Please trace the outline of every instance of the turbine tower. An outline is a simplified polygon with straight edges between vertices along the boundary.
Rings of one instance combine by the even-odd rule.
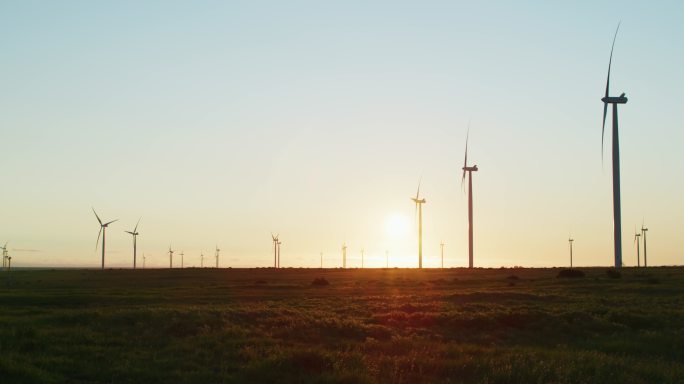
[[[323,269],[323,252],[320,252],[320,268]]]
[[[636,244],[637,258],[637,267],[640,267],[640,241],[641,234],[636,231],[636,227],[635,229],[634,240]]]
[[[273,245],[274,253],[274,268],[278,269],[278,234],[274,235],[271,233]]]
[[[138,223],[139,225],[140,217],[133,231],[124,231],[127,233],[131,234],[133,237],[133,269],[136,269],[136,262],[137,242],[137,237],[139,234],[137,231]]]
[[[610,73],[614,46],[620,24],[618,24],[613,40],[609,62],[605,96],[601,99],[604,104],[603,122],[602,131],[602,154],[603,152],[603,142],[604,138],[606,117],[609,104],[612,104],[612,158],[613,180],[613,199],[614,221],[614,258],[615,268],[620,268],[622,265],[622,250],[621,227],[621,205],[620,182],[619,140],[618,127],[618,104],[625,104],[628,100],[623,92],[619,97],[613,97],[609,96]]]
[[[573,245],[574,239],[573,239],[570,237],[569,236],[568,243],[569,241],[570,257],[570,268],[573,268]]]
[[[388,270],[389,266],[389,252],[387,249],[385,253],[386,257],[386,267]]]
[[[215,259],[216,267],[218,270],[219,266],[219,260],[220,250],[216,244],[215,249]]]
[[[11,268],[11,263],[12,257],[10,256],[8,256],[8,263],[7,270],[9,271]]]
[[[184,267],[184,253],[182,252],[178,254],[181,256],[181,269],[185,268]]]
[[[169,259],[170,265],[169,267],[170,269],[173,268],[172,263],[173,259],[173,255],[174,251],[171,248],[171,246],[169,246]]]
[[[647,267],[647,234],[648,228],[644,227],[643,223],[642,222],[642,227],[641,229],[643,241],[644,251],[644,267]]]
[[[98,237],[96,241],[96,246],[95,248],[96,250],[99,242],[100,235],[102,235],[102,252],[101,269],[104,270],[105,256],[105,235],[106,229],[108,226],[110,224],[117,221],[119,219],[113,220],[108,222],[103,224],[103,223],[95,211],[94,208],[91,207],[100,225],[100,230],[98,234]]]
[[[342,268],[346,268],[346,251],[347,247],[345,243],[343,243],[342,248]]]
[[[443,241],[440,243],[441,259],[441,269],[445,268],[444,267],[444,245],[445,245]]]
[[[420,184],[419,180],[416,197],[411,199],[416,205],[416,210],[418,214],[418,268],[422,270],[422,204],[426,203],[426,200],[424,198],[422,199],[419,198]]]
[[[281,251],[280,247],[282,243],[282,242],[278,240],[277,245],[277,263],[279,269],[280,267]]]
[[[363,270],[364,266],[364,250],[362,247],[361,252],[361,267]]]
[[[2,267],[3,269],[7,268],[7,257],[8,259],[7,246],[8,242],[6,242],[2,248],[1,246],[2,252]]]
[[[472,184],[472,172],[478,172],[478,168],[477,165],[473,165],[472,167],[467,165],[468,150],[469,128],[468,128],[465,151],[464,165],[462,168],[463,172],[461,185],[465,182],[466,172],[468,173],[468,208],[469,230],[468,234],[469,242],[469,268],[474,268],[473,255],[474,251],[473,250],[474,246],[473,241],[473,207]]]
[[[146,260],[146,257],[144,253],[143,254],[143,269],[145,269],[145,266],[146,262],[145,264]]]
[[[203,268],[203,266],[204,256],[202,252],[200,256],[201,260],[201,268]]]

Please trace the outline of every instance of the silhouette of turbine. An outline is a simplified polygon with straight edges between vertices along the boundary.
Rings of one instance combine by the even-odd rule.
[[[273,245],[274,253],[274,268],[277,269],[278,267],[278,234],[274,235],[271,233]]]
[[[174,267],[172,265],[173,259],[173,255],[174,251],[172,249],[170,245],[169,247],[169,259],[170,265],[169,267],[170,269]]]
[[[342,248],[342,268],[346,268],[346,253],[347,247],[345,243],[343,243]]]
[[[185,268],[184,267],[184,253],[182,252],[178,254],[181,256],[181,269]]]
[[[215,249],[215,259],[216,267],[218,270],[219,266],[219,262],[220,250],[216,244]]]
[[[143,254],[143,269],[145,269],[146,261],[146,257],[144,253]]]
[[[8,268],[7,267],[7,257],[8,259],[7,246],[8,242],[6,242],[2,248],[1,246],[2,252],[2,269]]]
[[[422,199],[419,198],[420,184],[420,180],[419,182],[415,199],[412,196],[411,200],[416,204],[416,209],[418,216],[418,268],[422,268],[422,204],[426,203],[426,200],[424,198]]]
[[[573,245],[574,239],[573,239],[570,237],[569,236],[568,243],[569,241],[570,257],[570,268],[573,268]]]
[[[278,240],[276,244],[277,244],[277,262],[278,268],[280,268],[281,250],[281,246],[282,242]]]
[[[636,243],[637,259],[637,267],[640,267],[640,241],[641,234],[637,232],[636,228],[635,226],[634,242]]]
[[[647,267],[647,234],[648,228],[644,227],[643,221],[642,223],[642,227],[641,229],[643,242],[644,250],[644,267]]]
[[[97,250],[97,248],[99,241],[100,235],[102,235],[102,254],[101,267],[102,271],[104,269],[105,257],[105,235],[106,229],[108,226],[110,224],[117,221],[119,219],[113,220],[108,222],[103,224],[103,223],[95,211],[94,208],[91,207],[100,225],[100,230],[98,234],[98,237],[96,241],[96,245],[95,250]]]
[[[362,247],[361,252],[361,267],[363,270],[364,266],[364,250]]]
[[[138,223],[139,225],[140,217],[133,231],[124,231],[127,233],[131,234],[133,237],[133,269],[136,269],[136,262],[137,242],[137,237],[139,234],[137,231]]]
[[[612,62],[612,58],[615,42],[620,25],[618,23],[611,48],[605,94],[605,96],[601,99],[604,105],[602,132],[602,157],[603,155],[603,147],[606,117],[607,116],[608,104],[612,104],[612,158],[613,180],[613,199],[614,221],[614,258],[615,268],[620,268],[622,265],[622,250],[621,227],[621,204],[620,181],[619,148],[618,119],[618,104],[625,104],[628,100],[623,92],[619,97],[609,97],[610,74]]]
[[[443,241],[441,242],[440,243],[441,261],[441,269],[445,268],[444,267],[444,247],[445,245]]]
[[[469,126],[468,128],[466,142],[464,164],[462,168],[463,171],[461,184],[465,183],[466,171],[468,174],[468,210],[469,230],[468,234],[469,242],[469,268],[473,269],[474,265],[473,256],[474,251],[473,236],[473,206],[472,183],[472,172],[477,172],[478,170],[477,164],[470,167],[467,164],[468,150],[469,130]]]
[[[201,262],[201,268],[203,268],[203,264],[204,258],[203,252],[202,251],[200,256]]]

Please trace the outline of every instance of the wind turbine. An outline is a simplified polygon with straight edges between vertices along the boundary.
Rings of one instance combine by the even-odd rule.
[[[184,254],[182,251],[179,255],[181,256],[181,269],[185,268],[184,267]]]
[[[204,256],[202,252],[200,256],[201,260],[201,268],[203,268],[203,266]]]
[[[7,246],[8,242],[6,242],[2,248],[2,267],[3,269],[7,268],[7,259],[8,255],[7,250]]]
[[[601,99],[604,104],[603,122],[602,131],[602,154],[603,152],[603,144],[608,104],[613,104],[612,113],[612,158],[613,180],[613,198],[614,220],[614,240],[615,268],[620,268],[622,265],[622,251],[621,228],[621,207],[619,151],[618,116],[618,104],[625,104],[628,100],[623,92],[619,97],[613,97],[609,96],[610,73],[614,46],[620,24],[618,24],[614,37],[611,49],[606,86],[605,96]]]
[[[219,260],[220,250],[216,244],[215,249],[215,259],[216,267],[218,270],[219,266]]]
[[[274,250],[274,268],[278,269],[278,234],[274,235],[271,233]]]
[[[418,215],[418,268],[422,268],[422,204],[426,203],[426,200],[424,198],[422,199],[419,198],[420,184],[420,180],[419,182],[415,199],[412,196],[411,200],[415,202]]]
[[[361,267],[363,270],[364,266],[364,250],[362,247],[361,252]]]
[[[277,243],[277,263],[279,269],[280,267],[281,251],[280,247],[282,243],[282,242],[278,240]]]
[[[444,245],[445,245],[443,241],[440,243],[441,255],[441,269],[445,268],[444,267],[444,262],[443,264],[444,258]]]
[[[171,246],[169,246],[169,251],[168,251],[169,253],[170,269],[173,268],[172,263],[173,259],[173,255],[174,251],[171,248]]]
[[[385,253],[386,257],[386,267],[388,270],[389,266],[389,252],[387,249]]]
[[[102,271],[104,269],[105,257],[105,235],[106,229],[108,226],[110,224],[117,221],[119,219],[113,220],[108,222],[103,224],[103,223],[95,211],[94,208],[91,207],[100,225],[100,230],[98,234],[98,238],[96,241],[96,245],[95,249],[97,249],[97,246],[99,242],[100,235],[102,235],[102,256],[101,267]]]
[[[347,247],[345,243],[343,243],[342,248],[342,265],[343,263],[342,267],[345,268],[346,268],[346,251]]]
[[[133,268],[136,269],[136,261],[137,237],[139,234],[137,231],[138,223],[139,225],[140,217],[133,231],[124,231],[127,233],[131,234],[133,237],[133,257],[134,255],[133,264]]]
[[[644,227],[643,223],[642,221],[642,226],[641,230],[642,234],[644,249],[644,267],[647,267],[647,234],[648,228]]]
[[[323,252],[320,252],[320,268],[323,269]]]
[[[474,165],[471,167],[467,165],[468,147],[469,132],[469,128],[468,128],[465,151],[464,165],[462,168],[463,171],[461,184],[463,185],[466,175],[466,171],[468,174],[468,207],[469,229],[469,268],[473,269],[473,246],[474,248],[473,239],[473,207],[472,184],[472,172],[478,171],[477,165]]]
[[[570,257],[570,268],[573,268],[573,245],[574,239],[573,239],[570,237],[569,236],[568,243],[569,241]]]
[[[10,256],[8,256],[8,263],[7,270],[9,271],[11,268],[11,263],[12,257]]]
[[[145,267],[146,257],[144,253],[143,254],[143,269],[145,269]]]
[[[636,227],[635,229],[634,240],[636,244],[637,258],[637,266],[640,267],[640,241],[641,234],[636,231]]]

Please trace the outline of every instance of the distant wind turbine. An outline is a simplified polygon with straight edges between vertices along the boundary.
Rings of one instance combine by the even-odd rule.
[[[216,267],[218,270],[219,266],[219,262],[220,250],[216,244],[215,249],[215,259]]]
[[[345,243],[343,243],[342,248],[342,267],[345,268],[346,268],[346,253],[347,247]]]
[[[569,241],[570,257],[570,268],[573,268],[573,245],[574,239],[573,239],[570,237],[569,236],[568,243]]]
[[[419,182],[415,199],[412,196],[411,200],[416,204],[416,208],[418,215],[418,268],[422,268],[422,205],[427,202],[424,198],[420,199],[419,195],[420,189],[420,180]]]
[[[102,235],[102,254],[101,267],[102,271],[104,269],[105,259],[105,241],[106,229],[110,223],[111,224],[119,219],[113,220],[108,222],[103,224],[103,223],[95,211],[94,208],[91,207],[100,225],[100,230],[98,234],[98,237],[96,241],[96,246],[95,248],[96,250],[99,242],[100,235]]]
[[[644,251],[644,267],[647,267],[647,236],[648,228],[646,228],[642,221],[642,227],[641,229],[643,241]]]
[[[8,242],[6,242],[2,248],[2,267],[3,269],[7,268],[7,257],[8,259],[7,246]]]
[[[184,267],[184,253],[182,250],[180,254],[179,254],[181,257],[181,269],[185,268]]]
[[[320,268],[323,269],[323,252],[320,252]]]
[[[443,241],[440,243],[441,259],[441,269],[445,268],[444,267],[444,247],[445,245]]]
[[[10,256],[8,256],[8,263],[7,270],[9,271],[11,268],[11,263],[12,257]]]
[[[143,269],[145,269],[146,259],[146,257],[144,253],[143,254]]]
[[[634,240],[636,244],[637,258],[637,267],[640,267],[640,240],[641,234],[636,231],[636,227],[635,229]]]
[[[170,245],[169,248],[169,259],[170,265],[169,267],[170,269],[173,268],[173,263],[172,265],[173,259],[173,255],[174,251],[172,249]]]
[[[136,269],[136,262],[137,242],[137,236],[140,234],[137,232],[137,228],[140,221],[140,217],[133,231],[124,231],[127,233],[131,234],[133,237],[133,269]]]
[[[466,173],[467,171],[468,175],[468,208],[469,230],[468,236],[469,238],[469,268],[474,268],[473,255],[473,250],[474,246],[473,241],[473,205],[472,182],[472,172],[478,171],[477,165],[473,165],[472,167],[468,166],[467,158],[468,156],[468,150],[469,128],[468,129],[466,140],[465,154],[462,178],[462,186],[465,181]]]
[[[204,256],[202,252],[200,256],[201,260],[201,268],[203,268],[203,266]]]
[[[280,259],[281,261],[281,248],[282,242],[278,240],[277,245],[277,260],[278,268],[282,267],[281,266]]]
[[[387,249],[385,253],[386,257],[386,268],[389,268],[389,252]]]
[[[619,140],[618,127],[618,104],[626,104],[628,100],[623,92],[619,97],[609,97],[609,91],[610,75],[613,51],[620,24],[618,26],[615,32],[610,54],[607,79],[606,85],[605,96],[601,99],[604,104],[602,135],[602,155],[603,153],[603,144],[608,104],[612,104],[612,158],[613,180],[613,198],[614,220],[614,258],[615,268],[620,268],[622,265],[622,250],[621,227],[621,205],[620,182]]]
[[[278,234],[274,235],[271,233],[273,245],[274,253],[274,268],[277,269],[278,267]]]
[[[364,250],[362,247],[361,252],[361,267],[363,270],[364,266]]]

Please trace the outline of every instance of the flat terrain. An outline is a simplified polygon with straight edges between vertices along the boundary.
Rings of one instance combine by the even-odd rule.
[[[604,269],[582,269],[586,278],[556,278],[559,269],[338,270],[299,269],[69,270],[14,271],[0,273],[0,383],[203,383],[263,382],[340,383],[409,383],[432,382],[477,383],[684,383],[684,268],[623,269],[621,278],[610,278]],[[319,287],[310,283],[321,277],[331,284]]]

